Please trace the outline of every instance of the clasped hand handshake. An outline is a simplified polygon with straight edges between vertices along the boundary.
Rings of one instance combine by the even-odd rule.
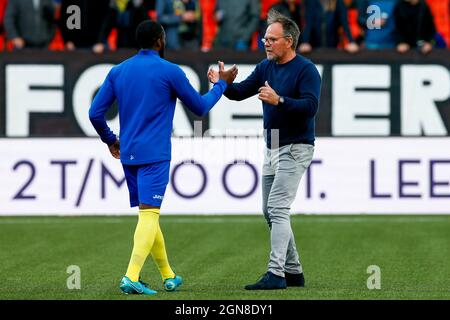
[[[226,70],[225,70],[224,66],[224,62],[218,60],[218,64],[219,70],[216,70],[212,68],[209,69],[207,74],[208,78],[209,81],[214,84],[218,82],[219,80],[223,80],[227,82],[227,84],[231,84],[235,79],[238,73],[238,69],[237,69],[236,65],[234,65],[230,68]]]
[[[209,69],[207,75],[210,82],[214,84],[220,80],[224,80],[229,84],[231,84],[237,76],[238,72],[236,65],[233,66],[226,71],[224,67],[224,62],[218,60],[219,71],[212,68]],[[269,84],[266,80],[264,86],[259,88],[258,91],[259,92],[258,97],[261,101],[268,103],[275,106],[279,104],[280,97]]]

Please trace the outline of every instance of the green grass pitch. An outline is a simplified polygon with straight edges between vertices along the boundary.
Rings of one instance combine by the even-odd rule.
[[[161,226],[165,236],[170,262],[175,271],[184,277],[185,282],[177,292],[164,292],[158,271],[150,257],[147,261],[141,275],[159,294],[152,296],[129,296],[119,293],[118,284],[126,269],[130,254],[136,218],[127,216],[83,217],[0,217],[0,299],[129,299],[198,300],[319,299],[450,299],[450,216],[370,216],[364,215],[340,216],[292,215],[292,224],[304,269],[307,287],[268,291],[245,291],[243,286],[254,281],[265,272],[269,251],[269,231],[262,216],[161,216]],[[381,268],[381,289],[368,290],[367,285],[367,267],[375,264]],[[67,285],[69,265],[78,265],[81,271],[81,290],[68,290]]]

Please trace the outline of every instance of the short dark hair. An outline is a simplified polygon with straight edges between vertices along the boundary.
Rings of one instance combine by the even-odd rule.
[[[268,13],[267,24],[270,25],[274,23],[279,23],[282,25],[285,38],[286,37],[291,37],[293,41],[292,48],[293,49],[295,50],[297,46],[299,37],[300,35],[300,31],[298,25],[291,19],[283,15],[279,12],[273,9],[271,9]]]
[[[149,49],[153,48],[157,40],[161,38],[164,33],[164,29],[160,23],[150,20],[144,20],[137,26],[136,31],[136,40],[138,45],[143,49]]]

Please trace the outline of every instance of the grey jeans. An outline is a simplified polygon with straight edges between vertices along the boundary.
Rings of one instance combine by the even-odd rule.
[[[311,163],[314,151],[314,146],[307,144],[290,144],[277,149],[265,149],[264,163],[262,173],[263,177],[262,182],[262,195],[263,213],[270,227],[271,249],[270,258],[268,266],[268,270],[274,274],[284,277],[285,272],[297,274],[303,272],[298,253],[296,247],[294,235],[291,228],[290,217],[290,207],[295,198],[301,177],[307,169]]]

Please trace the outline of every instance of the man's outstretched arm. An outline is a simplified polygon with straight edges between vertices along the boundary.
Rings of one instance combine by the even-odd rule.
[[[215,83],[213,88],[207,93],[202,96],[193,88],[183,71],[179,68],[176,69],[174,76],[172,79],[172,86],[175,91],[178,98],[193,112],[198,116],[202,116],[209,112],[212,107],[216,104],[229,84],[233,82],[238,72],[236,65],[225,71],[223,62],[219,62],[219,80]]]
[[[233,100],[240,101],[248,98],[258,93],[258,89],[260,86],[260,84],[257,67],[250,76],[249,76],[243,81],[239,83],[232,83],[228,85],[226,90],[225,90],[224,94],[228,99]],[[210,68],[208,72],[208,80],[214,84],[218,82],[219,78],[219,71],[214,69]]]

